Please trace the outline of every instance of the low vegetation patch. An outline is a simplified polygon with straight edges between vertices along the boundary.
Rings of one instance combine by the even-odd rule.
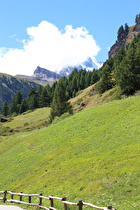
[[[37,109],[33,111],[28,111],[25,113],[21,115],[19,115],[15,117],[9,118],[8,122],[2,123],[0,123],[0,134],[3,135],[11,135],[12,132],[30,131],[32,130],[39,129],[48,125],[50,110],[50,108],[46,107],[38,109]]]

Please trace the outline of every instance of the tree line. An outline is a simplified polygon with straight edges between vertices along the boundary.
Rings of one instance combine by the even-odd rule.
[[[131,95],[135,93],[135,91],[140,90],[140,34],[134,38],[134,39],[128,47],[129,48],[125,51],[123,47],[122,46],[115,57],[109,59],[103,67],[99,69],[100,80],[97,85],[97,89],[100,94],[101,94],[110,89],[116,85],[120,87],[121,91],[121,93],[127,95]]]
[[[129,27],[127,23],[126,23],[124,27],[122,24],[118,30],[118,35],[122,33],[123,32],[128,32],[129,31]],[[136,25],[140,20],[140,13],[136,15],[135,20]]]
[[[37,89],[34,87],[31,88],[28,94],[27,98],[23,98],[23,97],[20,90],[17,91],[16,95],[13,96],[11,101],[9,105],[5,100],[1,113],[5,116],[11,115],[9,116],[21,114],[27,111],[28,110],[33,110],[37,108],[46,107],[50,107],[52,108],[51,115],[51,121],[56,115],[59,116],[62,114],[67,111],[72,112],[72,108],[68,102],[67,102],[70,98],[75,97],[77,92],[84,89],[89,86],[95,83],[100,79],[97,70],[93,69],[93,71],[86,71],[86,69],[82,69],[79,71],[75,68],[68,78],[64,77],[60,78],[60,80],[59,81],[55,81],[51,87],[48,83],[45,87],[41,86]],[[58,106],[57,108],[55,107]]]
[[[135,19],[135,23],[138,23],[140,20],[140,13],[138,14],[137,14]]]
[[[128,33],[129,29],[129,27],[127,23],[125,24],[125,28],[122,24],[118,30],[118,35],[122,33],[123,32],[124,32]]]

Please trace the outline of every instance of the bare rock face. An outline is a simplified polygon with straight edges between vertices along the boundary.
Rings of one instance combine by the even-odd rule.
[[[108,57],[111,58],[111,57],[113,58],[118,52],[121,46],[126,50],[128,45],[135,37],[136,36],[140,33],[140,19],[135,26],[130,27],[128,31],[124,31],[122,32],[118,35],[116,43],[112,46],[108,54]]]
[[[121,46],[125,49],[126,47],[126,40],[128,33],[126,33],[125,31],[123,32],[118,35],[116,43],[112,46],[108,54],[109,58],[111,58],[112,56],[112,58],[116,55],[119,50]]]
[[[42,68],[38,66],[37,67],[34,72],[33,77],[34,77],[39,80],[51,81],[60,79],[60,75],[56,73],[46,69]]]

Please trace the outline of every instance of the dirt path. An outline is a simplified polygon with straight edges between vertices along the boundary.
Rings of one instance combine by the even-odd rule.
[[[9,205],[0,205],[0,210],[24,210],[22,208],[14,206],[9,206],[11,205],[7,206]]]

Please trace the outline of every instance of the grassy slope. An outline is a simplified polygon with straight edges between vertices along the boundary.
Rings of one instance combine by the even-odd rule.
[[[0,137],[0,175],[1,179],[0,186],[0,190],[22,191],[26,193],[42,193],[47,196],[51,194],[62,197],[66,196],[69,201],[77,201],[80,199],[101,206],[112,205],[118,209],[138,209],[139,197],[139,166],[140,164],[139,159],[140,149],[139,145],[140,135],[140,96],[138,96],[119,101],[116,101],[103,105],[84,110],[58,123],[42,129],[26,133],[20,133],[5,137]],[[75,206],[69,209],[77,209]],[[57,208],[61,210],[63,206]]]
[[[12,121],[10,122],[4,123],[0,123],[0,133],[8,133],[8,132],[12,130],[12,132],[17,131],[15,132],[24,131],[28,131],[39,128],[46,125],[49,118],[50,110],[50,108],[46,107],[38,109],[29,113],[27,112],[29,114],[24,114],[14,117]],[[7,132],[6,131],[7,129]]]
[[[74,109],[77,110],[85,109],[94,107],[95,106],[104,104],[114,100],[122,99],[121,98],[120,90],[116,87],[113,88],[100,95],[97,93],[96,88],[96,84],[95,84],[91,86],[90,86],[84,90],[80,91],[78,95],[74,98],[73,97],[70,101],[72,104]],[[85,105],[84,107],[80,108],[81,103],[84,103]]]

